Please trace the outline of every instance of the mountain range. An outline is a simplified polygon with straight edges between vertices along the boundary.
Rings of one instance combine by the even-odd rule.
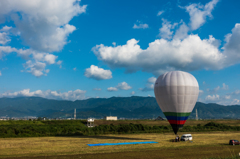
[[[77,118],[85,119],[89,117],[99,118],[103,118],[110,115],[114,116],[118,116],[118,118],[139,118],[137,119],[155,118],[159,116],[165,117],[159,107],[154,97],[145,97],[134,96],[130,97],[122,97],[100,98],[92,98],[84,100],[69,101],[63,100],[58,100],[48,99],[37,97],[29,97],[7,98],[0,98],[0,117],[19,117],[34,116],[38,117],[59,118],[69,118],[73,117],[74,110],[76,107],[77,114]],[[195,118],[196,114],[195,108],[198,112],[198,117],[204,119],[240,119],[240,105],[226,106],[220,105],[212,103],[208,104],[197,102],[194,109],[191,114],[189,118]]]

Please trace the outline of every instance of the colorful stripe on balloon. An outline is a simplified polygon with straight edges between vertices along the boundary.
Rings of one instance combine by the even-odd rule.
[[[182,128],[188,118],[188,117],[191,113],[192,112],[184,113],[168,112],[163,112],[167,119],[171,125],[173,129],[173,130],[175,133],[176,134],[179,128]]]

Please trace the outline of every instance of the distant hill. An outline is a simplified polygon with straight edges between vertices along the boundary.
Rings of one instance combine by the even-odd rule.
[[[39,117],[60,118],[58,117],[65,118],[73,117],[73,113],[75,108],[77,109],[77,118],[89,118],[87,117],[103,118],[103,117],[111,114],[120,118],[155,118],[159,116],[165,117],[159,107],[154,97],[143,97],[133,96],[131,97],[122,97],[100,98],[92,98],[84,100],[71,101],[47,99],[38,97],[29,97],[7,98],[0,98],[0,117],[4,116],[13,117],[35,116]],[[233,119],[240,118],[240,105],[228,106],[224,106],[212,103],[213,104],[206,104],[198,102],[197,103],[192,113],[189,118],[195,118],[195,109],[197,109],[199,118],[206,119]]]

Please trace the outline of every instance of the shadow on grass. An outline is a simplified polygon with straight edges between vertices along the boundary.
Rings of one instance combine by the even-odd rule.
[[[79,138],[84,138],[99,139],[115,139],[130,140],[149,140],[151,139],[137,138],[132,138],[126,137],[112,136],[98,136],[100,135],[92,136],[79,136],[75,135],[71,136],[63,136],[65,135],[61,136],[60,135],[55,137],[64,137]]]

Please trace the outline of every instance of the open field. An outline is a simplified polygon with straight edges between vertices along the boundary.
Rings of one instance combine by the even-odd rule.
[[[96,126],[105,124],[108,125],[112,124],[114,125],[123,124],[127,124],[131,123],[136,124],[140,124],[152,126],[158,126],[162,125],[167,126],[169,125],[169,122],[166,120],[162,121],[146,120],[123,120],[113,121],[99,120],[95,120],[94,124],[96,125]],[[240,126],[240,120],[197,120],[199,121],[193,120],[187,120],[185,124],[186,125],[192,126],[196,126],[198,124],[204,125],[212,121],[212,122],[220,124],[223,124],[231,126]]]
[[[8,138],[0,139],[0,157],[5,158],[11,158],[15,157],[26,158],[26,156],[32,156],[28,158],[33,158],[33,156],[40,156],[36,158],[109,158],[172,158],[195,158],[218,157],[237,155],[240,151],[240,146],[232,146],[228,145],[229,139],[240,139],[240,132],[213,132],[205,133],[201,133],[192,133],[193,137],[193,142],[171,142],[169,141],[175,137],[173,133],[157,134],[139,134],[117,135],[88,136],[70,137],[48,137],[16,138]],[[154,144],[130,145],[106,146],[90,147],[85,144],[103,143],[130,142],[135,142],[137,141],[156,141],[160,143]]]

